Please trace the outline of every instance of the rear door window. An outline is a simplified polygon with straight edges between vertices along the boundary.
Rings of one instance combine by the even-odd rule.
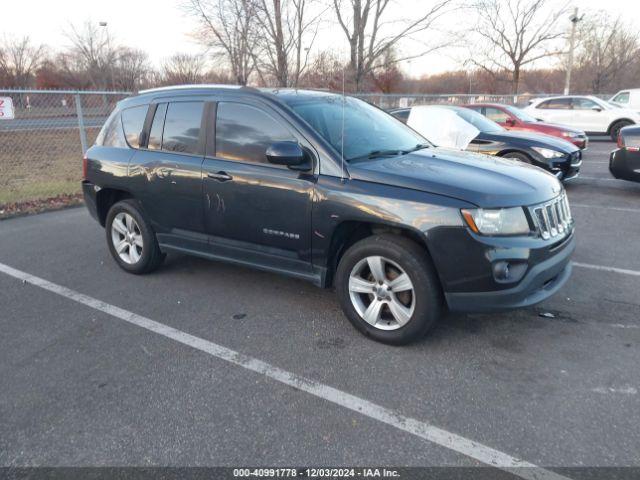
[[[127,144],[133,148],[139,148],[140,146],[139,139],[140,141],[140,135],[143,129],[148,107],[148,105],[141,106],[125,109],[122,113],[122,123]]]
[[[162,150],[190,154],[194,154],[198,153],[198,147],[204,102],[176,102],[168,104],[164,125],[162,139]]]
[[[553,99],[545,101],[539,104],[537,108],[542,109],[547,109],[566,110],[571,109],[571,98],[559,98],[557,99]]]

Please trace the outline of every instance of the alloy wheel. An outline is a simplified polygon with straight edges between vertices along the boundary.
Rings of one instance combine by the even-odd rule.
[[[409,322],[415,309],[416,300],[413,284],[408,274],[396,263],[387,258],[380,256],[370,256],[361,260],[354,266],[349,277],[349,294],[353,306],[362,319],[372,326],[382,330],[395,330],[401,328]]]
[[[119,212],[112,221],[111,230],[111,237],[113,246],[120,259],[124,262],[130,265],[136,264],[141,258],[144,246],[142,234],[138,225],[133,216],[125,212]]]

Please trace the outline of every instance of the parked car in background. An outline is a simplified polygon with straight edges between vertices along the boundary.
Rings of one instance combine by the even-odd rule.
[[[106,229],[106,242],[115,262],[125,271],[139,275],[158,268],[167,252],[179,252],[283,274],[335,289],[345,315],[359,331],[383,343],[404,344],[424,336],[445,310],[486,311],[524,307],[544,300],[558,291],[571,275],[571,255],[575,248],[574,225],[565,191],[559,181],[538,168],[448,149],[439,149],[383,111],[360,100],[326,92],[281,89],[271,90],[224,86],[197,86],[153,89],[119,102],[83,161],[83,191],[89,213]]]
[[[620,91],[613,96],[609,101],[609,102],[621,107],[633,110],[640,113],[640,89],[628,89]]]
[[[623,127],[634,124],[640,124],[640,113],[626,108],[618,108],[605,101],[593,96],[559,96],[533,100],[524,110],[536,119],[547,122],[560,124],[585,131],[587,134],[598,135],[609,135],[613,141],[617,141],[619,131]]]
[[[479,104],[464,105],[469,108],[483,115],[489,119],[497,123],[508,130],[540,133],[564,139],[572,143],[581,149],[585,149],[588,145],[588,138],[584,131],[560,125],[543,122],[538,120],[522,110],[514,106],[502,104],[483,103]]]
[[[430,141],[433,136],[432,128],[417,124],[412,119],[412,110],[421,110],[421,114],[431,118],[433,125],[443,124],[446,120],[443,111],[449,110],[454,112],[464,121],[478,130],[477,134],[465,148],[466,150],[501,157],[514,159],[543,168],[565,182],[578,176],[582,162],[582,151],[570,142],[551,136],[526,132],[509,131],[475,111],[470,109],[456,106],[420,106],[391,110],[390,113],[413,128]],[[456,148],[454,144],[441,144],[440,146]]]
[[[640,182],[640,126],[629,126],[622,129],[619,134],[618,143],[618,148],[611,153],[609,167],[610,171],[615,178],[638,182]]]

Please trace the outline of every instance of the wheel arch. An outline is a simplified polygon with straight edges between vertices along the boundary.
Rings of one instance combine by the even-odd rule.
[[[632,119],[624,117],[625,118],[619,118],[612,121],[608,127],[606,133],[610,135],[613,127],[617,124],[621,122],[624,122],[630,124],[635,124],[635,123]]]
[[[529,154],[529,153],[524,150],[512,147],[509,147],[497,153],[496,156],[502,157],[510,153],[516,153],[521,154],[525,156],[531,160],[532,162],[536,160]]]
[[[125,199],[134,198],[130,192],[126,190],[115,188],[108,188],[103,188],[98,191],[96,195],[96,205],[99,223],[104,227],[109,209],[116,203]]]
[[[336,269],[344,253],[353,245],[359,241],[378,234],[386,234],[399,235],[412,241],[423,248],[426,257],[433,267],[436,272],[438,272],[429,249],[425,236],[420,232],[407,227],[374,222],[358,221],[342,221],[334,230],[331,240],[327,259],[327,274],[324,282],[326,287],[333,286]]]

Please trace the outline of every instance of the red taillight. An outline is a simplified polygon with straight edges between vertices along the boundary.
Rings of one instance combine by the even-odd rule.
[[[618,136],[617,140],[617,144],[618,148],[624,148],[624,143],[623,139],[622,134],[619,133]]]
[[[82,176],[83,180],[86,180],[87,178],[87,167],[88,161],[86,153],[83,157],[82,164]]]

